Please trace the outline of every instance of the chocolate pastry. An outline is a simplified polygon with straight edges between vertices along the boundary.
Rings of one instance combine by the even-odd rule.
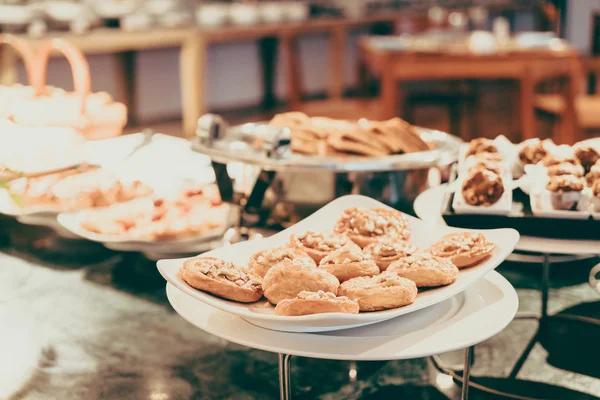
[[[552,141],[548,139],[543,141],[537,138],[533,138],[525,141],[521,144],[519,152],[519,157],[520,161],[524,164],[536,164],[544,159],[548,154],[548,148],[552,143]]]
[[[572,175],[578,177],[584,177],[584,168],[580,165],[570,163],[562,162],[564,163],[555,164],[547,167],[547,172],[548,176],[568,175]]]
[[[594,148],[590,146],[585,146],[576,148],[574,153],[576,158],[580,161],[586,172],[589,172],[592,166],[596,164],[600,158],[600,153]]]
[[[466,157],[482,153],[498,153],[498,149],[495,144],[493,140],[485,138],[478,138],[471,141],[469,145],[465,154],[465,158]]]
[[[466,203],[473,206],[489,206],[494,204],[500,200],[505,190],[502,178],[497,174],[491,171],[485,170],[477,170],[472,172],[468,178],[462,183],[462,194]]]

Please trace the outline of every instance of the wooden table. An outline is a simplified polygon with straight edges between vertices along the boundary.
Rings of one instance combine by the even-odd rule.
[[[375,15],[357,18],[320,18],[297,23],[265,24],[250,26],[227,26],[205,29],[194,27],[179,29],[155,29],[137,32],[126,32],[119,29],[96,29],[84,35],[76,35],[69,33],[52,33],[45,38],[60,37],[73,43],[86,54],[115,54],[119,92],[115,97],[124,102],[130,111],[130,120],[135,123],[135,74],[136,52],[149,49],[166,48],[180,48],[180,82],[182,105],[183,128],[186,135],[194,135],[197,119],[207,111],[205,93],[207,73],[207,56],[209,46],[214,43],[238,41],[258,41],[263,69],[262,77],[265,94],[263,103],[268,106],[275,102],[274,90],[275,62],[279,45],[287,77],[288,108],[300,108],[302,89],[298,40],[301,35],[325,34],[331,39],[328,52],[329,78],[328,96],[333,99],[341,99],[344,91],[343,81],[345,41],[349,30],[375,24],[392,24],[398,17],[400,13],[387,13],[382,15]],[[9,84],[16,81],[16,67],[18,61],[11,52],[0,48],[1,54],[0,84]],[[36,47],[41,40],[24,37]]]
[[[561,81],[561,92],[567,105],[565,112],[565,127],[554,140],[559,143],[573,143],[581,138],[574,106],[574,101],[582,75],[580,57],[574,50],[554,51],[522,51],[502,54],[478,55],[471,53],[452,54],[446,53],[430,54],[378,48],[371,38],[363,38],[359,43],[361,76],[365,76],[365,71],[372,72],[379,76],[381,83],[381,91],[379,100],[380,118],[385,119],[395,117],[402,104],[402,96],[398,84],[403,81],[436,79],[443,80],[480,79],[514,79],[520,83],[521,138],[515,140],[537,137],[535,126],[534,94],[537,84],[545,80],[556,79]]]

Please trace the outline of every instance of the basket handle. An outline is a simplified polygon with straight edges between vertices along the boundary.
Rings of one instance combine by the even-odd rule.
[[[35,55],[32,49],[26,41],[14,35],[10,34],[0,34],[0,44],[6,44],[12,47],[20,56],[23,61],[27,74],[29,83],[33,84],[35,77]]]
[[[85,110],[85,99],[91,90],[91,86],[89,65],[83,53],[75,46],[61,39],[53,39],[44,43],[38,50],[36,54],[36,70],[37,76],[33,84],[35,88],[37,97],[45,94],[46,89],[47,69],[50,55],[53,51],[57,51],[63,54],[69,63],[71,68],[74,84],[74,90],[77,95],[81,96],[81,101],[82,115]]]

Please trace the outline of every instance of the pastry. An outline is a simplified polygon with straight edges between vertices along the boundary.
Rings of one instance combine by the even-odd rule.
[[[473,165],[469,169],[469,173],[474,173],[475,171],[484,170],[490,171],[496,174],[501,176],[505,172],[504,168],[502,164],[488,159],[483,158],[481,159],[476,159]]]
[[[592,195],[591,202],[593,206],[595,212],[596,212],[600,213],[600,180],[597,180],[592,186]]]
[[[581,147],[577,147],[574,152],[575,157],[579,160],[586,172],[589,172],[592,166],[600,159],[600,155],[599,151],[595,148],[590,146],[583,146]]]
[[[547,183],[546,188],[550,194],[550,198],[552,207],[557,210],[576,210],[582,195],[585,180],[571,175],[560,175],[551,177]]]
[[[459,271],[456,265],[448,258],[437,257],[427,253],[422,253],[401,259],[393,263],[388,267],[387,271],[398,274],[399,276],[414,281],[417,287],[432,287],[448,285],[456,281]]]
[[[261,278],[236,267],[233,263],[211,257],[195,257],[185,261],[179,271],[179,275],[186,283],[195,288],[215,295],[230,300],[246,303],[254,302],[258,300],[262,297]]]
[[[294,260],[305,264],[308,266],[316,267],[315,261],[307,254],[303,251],[295,248],[281,247],[282,248],[265,249],[255,253],[250,258],[248,266],[249,270],[254,272],[258,276],[264,277],[269,269],[276,264],[284,260]]]
[[[586,175],[586,179],[588,186],[592,187],[595,182],[600,180],[600,161],[595,164],[595,165],[591,167],[590,172]]]
[[[460,232],[446,235],[439,241],[431,246],[426,251],[436,257],[448,258],[459,268],[469,267],[477,264],[492,254],[495,244],[488,241],[483,234],[472,232]]]
[[[489,206],[494,204],[500,200],[505,190],[501,176],[491,171],[479,169],[479,170],[471,171],[470,175],[465,180],[462,185],[462,195],[466,203],[473,206]]]
[[[324,270],[309,266],[299,261],[284,260],[270,268],[263,279],[262,286],[266,298],[273,304],[277,304],[281,301],[287,299],[293,299],[302,291],[316,292],[320,291],[337,293],[339,282],[336,277]]]
[[[521,162],[526,165],[532,164],[536,164],[543,160],[548,154],[551,146],[554,143],[549,139],[543,141],[538,138],[534,138],[532,139],[528,139],[521,143],[518,155]]]
[[[396,210],[384,208],[376,208],[372,209],[360,208],[350,208],[343,211],[336,223],[334,231],[338,233],[347,235],[351,240],[362,248],[372,243],[378,242],[383,239],[396,240],[408,240],[410,236],[407,221],[402,213]]]
[[[547,168],[551,166],[563,163],[568,163],[576,165],[580,165],[580,161],[573,156],[569,154],[555,155],[557,154],[548,154],[542,161],[543,165]]]
[[[409,256],[413,254],[418,250],[417,246],[407,241],[380,241],[382,242],[373,243],[366,246],[363,251],[366,256],[374,261],[382,272],[386,270],[391,263],[401,258]]]
[[[316,292],[302,291],[293,299],[286,299],[279,302],[275,308],[275,314],[285,316],[296,316],[327,313],[340,313],[357,314],[359,310],[358,302],[342,296],[338,297],[333,293],[320,291]]]
[[[331,252],[349,244],[350,240],[347,236],[328,233],[308,231],[298,235],[291,235],[289,241],[289,246],[296,249],[304,251],[307,254],[318,264],[321,260],[321,259]]]
[[[345,296],[349,298],[357,300],[361,311],[375,311],[396,308],[411,304],[415,301],[417,294],[417,287],[414,281],[400,277],[397,273],[386,271],[378,275],[371,277],[360,277],[349,280],[341,284],[338,293],[339,296]]]
[[[371,276],[379,274],[380,270],[375,262],[364,255],[359,247],[350,245],[341,248],[332,252],[323,258],[319,264],[319,269],[323,269],[332,274],[341,282],[360,276]]]
[[[498,149],[493,140],[485,138],[477,138],[470,142],[466,151],[465,156],[466,157],[482,153],[499,153]]]
[[[564,162],[560,163],[551,165],[546,168],[547,174],[549,176],[568,175],[572,175],[578,177],[584,177],[584,169],[581,165]]]

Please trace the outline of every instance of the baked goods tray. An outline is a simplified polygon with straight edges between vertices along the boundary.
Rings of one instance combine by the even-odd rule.
[[[448,165],[457,160],[459,147],[462,142],[460,138],[440,131],[419,127],[415,127],[423,140],[433,145],[432,150],[407,154],[392,155],[383,157],[337,156],[321,156],[294,154],[290,151],[289,140],[289,135],[282,134],[280,129],[269,125],[265,122],[249,123],[231,127],[217,137],[195,137],[192,141],[192,149],[210,157],[213,162],[221,163],[238,162],[259,166],[264,170],[270,171],[297,170],[326,170],[332,172],[372,172],[408,170]]]
[[[331,313],[296,316],[283,316],[275,314],[274,308],[265,301],[244,304],[223,299],[193,288],[180,277],[179,270],[186,259],[170,259],[160,260],[157,265],[162,276],[179,290],[186,294],[215,308],[240,317],[255,325],[268,329],[291,332],[320,332],[352,328],[384,321],[434,305],[458,294],[495,268],[511,254],[519,239],[518,233],[513,229],[484,230],[485,237],[496,245],[492,254],[478,265],[460,270],[456,282],[446,286],[420,291],[413,303],[406,306],[382,311],[364,312],[357,314]],[[291,234],[299,234],[308,230],[320,232],[331,231],[342,210],[354,207],[363,208],[390,208],[384,204],[364,196],[350,195],[338,198],[303,220],[285,230],[267,238],[238,243],[210,251],[201,256],[218,258],[242,266],[247,265],[252,254],[260,250],[282,246],[286,244]],[[411,242],[423,250],[440,239],[446,234],[458,232],[463,230],[451,227],[432,226],[425,222],[410,216],[406,216],[411,234]]]
[[[456,213],[453,207],[454,192],[447,192],[443,201],[442,216],[447,225],[470,229],[488,229],[511,228],[517,230],[521,236],[568,239],[600,240],[600,220],[590,219],[557,218],[535,215],[532,211],[529,195],[517,188],[513,192],[513,201],[511,211],[506,215],[478,213]]]

